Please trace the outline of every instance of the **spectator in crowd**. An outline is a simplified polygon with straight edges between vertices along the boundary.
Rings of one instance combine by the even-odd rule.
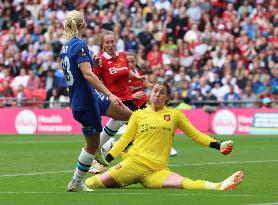
[[[49,100],[49,108],[59,108],[68,106],[69,102],[69,98],[68,97],[61,94],[61,90],[59,90],[55,88],[53,89],[52,90],[52,94]]]
[[[27,83],[26,88],[30,90],[34,90],[39,88],[41,83],[40,84],[40,80],[38,76],[36,76],[33,70],[29,70],[28,72],[29,74],[29,78]]]
[[[204,101],[204,96],[202,94],[200,89],[196,88],[195,89],[193,92],[193,94],[191,98],[192,104],[193,107],[198,108],[202,107],[203,105],[202,101]]]
[[[189,18],[191,20],[194,22],[199,23],[199,22],[201,18],[202,13],[200,8],[199,5],[198,6],[195,0],[194,0],[192,1],[191,1],[190,5],[186,12],[186,14]]]
[[[220,81],[216,81],[213,83],[213,87],[210,92],[212,95],[216,96],[217,100],[219,101],[223,100],[223,97],[221,91],[221,83]]]
[[[257,98],[256,98],[255,94],[254,94],[251,86],[247,86],[246,88],[245,86],[244,93],[241,98],[243,101],[247,101],[249,102],[245,102],[241,105],[243,106],[241,107],[252,108],[256,107],[256,102]]]
[[[217,97],[210,92],[210,90],[208,90],[207,89],[206,94],[204,97],[204,101],[213,101],[211,102],[207,102],[203,104],[205,105],[215,107],[219,105],[219,103],[217,103]],[[214,101],[216,102],[213,102]]]
[[[25,68],[21,68],[20,71],[20,75],[16,76],[11,83],[12,90],[13,89],[16,93],[16,91],[19,87],[21,85],[25,88],[27,85],[28,81],[30,77],[31,76],[27,75]]]
[[[238,102],[237,101],[241,100],[240,96],[238,95],[240,94],[235,93],[235,89],[234,85],[229,85],[229,90],[230,88],[229,92],[224,95],[224,106],[227,107],[231,108],[240,107],[240,103]],[[236,101],[236,102],[228,102],[230,101]]]
[[[44,82],[44,88],[47,92],[47,100],[49,100],[52,93],[52,91],[54,88],[58,88],[58,86],[59,80],[57,76],[55,76],[55,71],[52,67],[48,68],[46,76]]]
[[[23,102],[27,100],[26,99],[24,92],[24,88],[23,85],[19,85],[16,93],[17,106],[20,107],[21,107]]]

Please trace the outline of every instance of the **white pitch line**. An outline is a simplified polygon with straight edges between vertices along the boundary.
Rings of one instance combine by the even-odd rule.
[[[25,173],[20,173],[8,174],[0,175],[0,177],[12,177],[25,176],[29,176],[40,175],[55,174],[64,173],[73,172],[73,170],[67,170],[63,171],[53,171],[45,172]]]
[[[220,162],[216,162],[200,163],[192,163],[184,164],[168,165],[171,167],[188,166],[195,166],[210,165],[227,164],[237,164],[254,163],[265,163],[274,162],[278,162],[278,160],[252,160],[250,161],[234,161]]]
[[[0,194],[52,194],[55,192],[0,192]]]
[[[247,204],[250,205],[278,205],[278,202],[272,202],[270,203],[266,203],[252,204]]]
[[[237,164],[254,163],[263,163],[278,162],[278,160],[259,160],[257,161],[236,161],[218,162],[198,163],[177,164],[170,165],[168,166],[173,167],[191,166],[197,166],[210,165],[227,164]],[[6,174],[0,175],[0,177],[11,177],[26,176],[43,175],[53,174],[66,173],[73,172],[73,170],[65,170],[63,171],[52,171],[44,172],[26,173],[20,173]]]
[[[76,141],[24,141],[8,142],[1,142],[1,145],[8,144],[55,144],[53,143],[61,144],[65,144],[80,143],[78,142],[82,143],[82,141],[74,140]]]

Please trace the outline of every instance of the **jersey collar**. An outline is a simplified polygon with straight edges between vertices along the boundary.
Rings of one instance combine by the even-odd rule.
[[[107,59],[111,59],[112,57],[112,56],[105,52],[104,51],[103,56]],[[120,55],[119,54],[116,50],[116,56]]]
[[[151,105],[148,105],[146,109],[152,110],[151,111],[156,113],[164,111],[167,107],[166,104],[163,108],[163,109],[157,112],[156,112],[152,109]]]

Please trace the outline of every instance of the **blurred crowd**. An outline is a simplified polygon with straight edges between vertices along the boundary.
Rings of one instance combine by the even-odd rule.
[[[202,107],[206,105],[212,105],[228,107],[278,107],[278,1],[274,0],[163,0],[82,0],[78,1],[48,0],[16,0],[12,1],[2,0],[0,4],[0,75],[0,106],[20,106],[26,99],[31,101],[44,100],[51,102],[43,106],[58,107],[68,102],[66,84],[61,67],[59,53],[61,48],[62,22],[66,11],[75,9],[82,11],[85,15],[87,26],[84,36],[92,55],[98,55],[100,51],[99,46],[99,35],[102,29],[106,29],[114,31],[117,37],[117,51],[134,51],[137,55],[137,63],[149,77],[149,81],[167,80],[173,90],[173,101],[191,104],[190,107]],[[210,102],[217,100],[217,105]],[[17,99],[16,103],[11,99]],[[239,100],[246,103],[238,103]]]

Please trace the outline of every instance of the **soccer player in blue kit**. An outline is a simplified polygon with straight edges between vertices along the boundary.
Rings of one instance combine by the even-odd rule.
[[[68,84],[71,108],[74,119],[80,123],[82,128],[82,131],[86,141],[86,145],[82,149],[78,159],[78,162],[72,179],[68,185],[68,191],[92,191],[81,181],[89,169],[94,159],[103,164],[104,165],[108,165],[108,164],[103,157],[99,148],[100,132],[102,131],[101,116],[106,115],[115,119],[122,120],[128,120],[132,113],[122,102],[119,98],[114,95],[106,88],[92,71],[92,67],[96,60],[92,58],[85,42],[81,40],[83,32],[86,27],[84,16],[81,12],[74,10],[67,13],[63,22],[64,26],[63,37],[65,41],[61,51],[62,67]]]

